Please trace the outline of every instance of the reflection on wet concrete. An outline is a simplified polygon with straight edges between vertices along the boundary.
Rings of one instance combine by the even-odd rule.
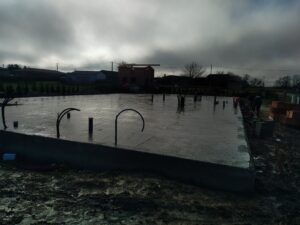
[[[65,139],[114,146],[114,127],[115,117],[122,109],[131,108],[138,110],[143,116],[147,125],[143,133],[140,132],[140,124],[136,122],[139,118],[135,113],[131,112],[124,114],[119,119],[118,136],[118,146],[135,150],[168,155],[197,160],[212,162],[222,162],[222,164],[249,168],[250,157],[247,151],[239,152],[239,146],[247,146],[246,140],[239,137],[244,134],[244,129],[237,129],[243,127],[240,110],[229,106],[223,108],[222,104],[215,104],[215,98],[207,96],[202,98],[202,101],[194,101],[194,96],[185,96],[184,113],[178,113],[178,100],[176,95],[166,95],[164,102],[162,95],[158,96],[154,95],[152,101],[152,95],[142,94],[137,95],[125,94],[110,94],[108,95],[74,96],[62,97],[51,97],[21,98],[16,100],[23,105],[7,107],[7,121],[10,130],[23,133],[56,137],[55,123],[57,114],[61,109],[70,107],[81,109],[81,113],[71,113],[71,119],[61,121],[61,139]],[[94,118],[94,130],[92,136],[89,132],[88,117]],[[227,97],[218,97],[218,102],[233,101]],[[12,125],[13,121],[19,121],[19,129],[14,129]]]

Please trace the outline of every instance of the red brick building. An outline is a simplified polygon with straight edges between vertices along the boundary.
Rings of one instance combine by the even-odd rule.
[[[149,88],[153,86],[154,76],[154,70],[152,66],[150,65],[145,65],[139,64],[141,65],[133,64],[123,64],[125,65],[120,65],[118,69],[118,81],[120,86],[124,88],[129,88],[136,87],[140,88],[145,89]]]

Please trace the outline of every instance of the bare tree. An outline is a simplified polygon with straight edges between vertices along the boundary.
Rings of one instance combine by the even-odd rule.
[[[118,67],[128,67],[127,63],[125,62],[127,61],[120,61],[122,62],[118,63]]]
[[[259,78],[253,78],[249,80],[249,82],[250,86],[259,87],[264,87],[265,85],[263,80]]]
[[[249,74],[245,74],[242,79],[247,85],[249,85],[251,80],[251,76]]]
[[[287,88],[291,87],[291,77],[289,76],[285,76],[281,77],[275,81],[275,86],[278,87],[283,88]]]
[[[264,87],[265,85],[264,80],[259,78],[254,77],[250,76],[252,75],[246,74],[242,77],[242,82],[243,80],[244,84],[255,87]]]
[[[184,70],[184,75],[185,75],[191,78],[196,78],[202,76],[204,74],[205,70],[202,66],[195,62],[191,62],[193,63],[187,64],[185,65]]]
[[[299,89],[300,87],[300,75],[294,75],[292,80],[292,84],[293,88],[295,88]]]

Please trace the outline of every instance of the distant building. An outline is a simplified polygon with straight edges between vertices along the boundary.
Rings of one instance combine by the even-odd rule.
[[[196,80],[195,78],[194,80],[189,77],[184,76],[172,75],[166,75],[162,77],[156,77],[155,80],[155,85],[162,86],[160,87],[167,86],[182,86],[180,87],[186,86],[193,85]],[[198,78],[197,79],[198,81]]]
[[[120,65],[118,69],[118,82],[121,88],[130,88],[128,89],[134,88],[141,89],[145,89],[149,88],[153,86],[154,76],[154,71],[153,67],[149,65],[147,66],[143,66],[132,64],[123,64],[125,65]]]
[[[106,75],[106,80],[105,80],[106,82],[105,83],[112,86],[113,87],[119,86],[118,85],[118,72],[113,71],[101,70],[102,73]]]
[[[105,70],[101,70],[102,73],[106,75],[106,79],[111,80],[117,80],[118,78],[118,72]]]
[[[14,74],[14,78],[18,80],[22,80],[39,81],[59,81],[61,77],[62,77],[64,73],[54,70],[41,69],[33,68],[23,68],[25,69],[16,70],[12,72]]]
[[[245,86],[245,83],[239,76],[230,74],[212,74],[205,77],[192,78],[185,76],[180,76],[170,75],[162,77],[156,78],[156,84],[162,87],[174,86],[181,87],[205,87],[215,89],[213,88],[220,89],[226,89],[239,90]]]
[[[4,80],[11,79],[13,76],[14,75],[10,73],[7,69],[0,67],[0,80]]]
[[[63,81],[67,83],[77,84],[81,84],[94,83],[94,82],[106,80],[106,74],[101,71],[76,71],[69,73],[65,74],[62,78]]]
[[[241,90],[244,86],[245,85],[241,77],[237,76],[238,75],[226,74],[211,74],[206,77],[206,83],[211,87],[216,88],[220,88],[237,90]]]

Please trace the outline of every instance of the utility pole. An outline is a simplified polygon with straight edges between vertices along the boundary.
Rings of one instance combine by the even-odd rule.
[[[56,68],[58,72],[58,65],[60,64],[56,63]]]
[[[210,74],[212,74],[212,63],[211,66],[211,70]]]
[[[112,73],[114,69],[113,65],[113,62],[111,62],[111,69]]]

